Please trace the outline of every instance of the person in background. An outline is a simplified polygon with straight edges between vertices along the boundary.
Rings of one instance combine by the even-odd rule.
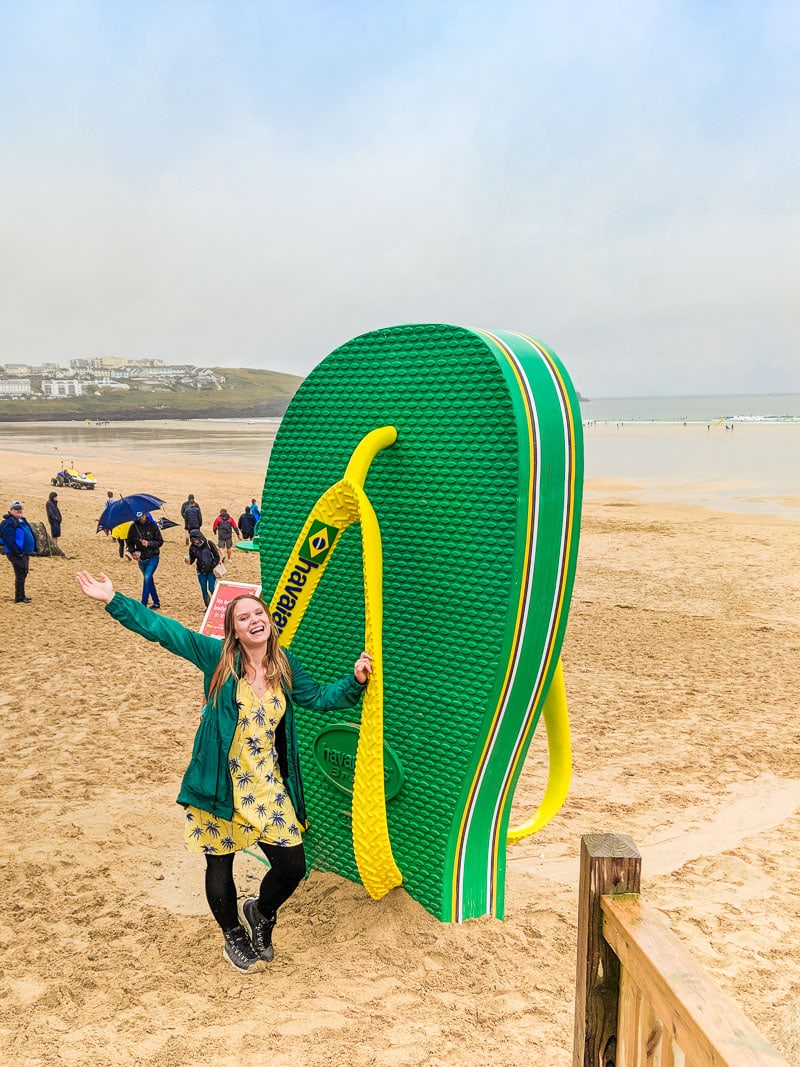
[[[190,544],[189,551],[185,558],[186,565],[196,564],[198,581],[201,589],[204,604],[208,606],[216,584],[214,569],[220,562],[220,555],[216,546],[207,540],[199,529],[190,529],[189,534]]]
[[[251,506],[246,506],[243,514],[239,517],[238,524],[242,539],[247,540],[251,540],[256,526],[256,521],[252,515],[251,510]]]
[[[127,549],[138,564],[143,576],[141,603],[147,606],[149,598],[152,602],[151,607],[156,610],[160,609],[160,602],[153,576],[158,566],[163,538],[160,528],[148,513],[138,511],[130,527],[126,540]]]
[[[113,538],[117,542],[120,559],[124,558],[125,553],[126,543],[124,538]],[[107,493],[107,498],[104,504],[104,513],[109,509],[114,502],[114,492],[110,490]],[[103,531],[108,537],[111,532],[108,528],[103,528]],[[100,520],[98,520],[98,533],[100,526]]]
[[[61,535],[62,516],[58,504],[58,495],[56,491],[51,491],[45,506],[47,519],[50,527],[51,537],[54,543],[58,546],[58,540]]]
[[[18,499],[10,503],[8,511],[3,517],[0,529],[4,550],[14,570],[15,580],[15,603],[30,603],[31,599],[25,594],[25,583],[29,568],[29,555],[35,551],[36,546],[34,534],[28,522],[23,516],[23,505]]]
[[[213,531],[217,538],[217,543],[220,548],[226,549],[226,557],[230,562],[234,531],[239,536],[239,529],[235,521],[225,508],[222,508],[213,523]]]
[[[258,506],[255,498],[251,498],[250,511],[257,525],[260,519],[260,510]]]
[[[203,524],[203,513],[196,501],[193,497],[191,503],[183,514],[183,525],[185,525],[191,541],[190,530],[198,530]]]
[[[188,500],[181,506],[181,514],[183,518],[186,532],[186,544],[190,544],[190,531],[194,529],[200,529],[203,521],[200,506],[195,500],[194,496],[190,494]]]

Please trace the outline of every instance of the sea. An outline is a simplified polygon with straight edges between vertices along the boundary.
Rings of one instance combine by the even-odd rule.
[[[610,490],[626,498],[698,504],[719,510],[775,514],[800,521],[800,394],[601,398],[581,401],[584,442],[586,498],[607,496]]]
[[[589,499],[613,495],[624,499],[692,503],[729,511],[775,514],[800,521],[800,394],[593,398],[580,402],[584,439],[585,497]],[[252,471],[263,478],[280,419],[183,420],[111,423],[80,422],[0,423],[0,451],[51,454],[55,469],[66,465],[97,471],[104,455],[113,460],[155,451],[169,464],[188,462],[201,450],[207,465]]]
[[[584,421],[659,423],[715,423],[720,420],[731,422],[785,422],[800,421],[800,394],[730,395],[659,397],[590,398],[581,401],[581,410]]]

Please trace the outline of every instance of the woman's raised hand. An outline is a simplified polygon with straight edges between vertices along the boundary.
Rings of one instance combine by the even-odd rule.
[[[108,604],[114,595],[114,589],[111,581],[102,571],[96,579],[89,571],[81,571],[76,574],[76,580],[84,594],[91,598]]]
[[[364,651],[354,665],[354,674],[359,683],[364,684],[366,683],[373,670],[372,661],[372,657],[368,652]]]

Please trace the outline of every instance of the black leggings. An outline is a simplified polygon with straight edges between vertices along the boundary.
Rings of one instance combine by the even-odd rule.
[[[271,916],[293,893],[306,874],[306,859],[303,845],[280,846],[259,842],[260,847],[269,861],[270,867],[261,882],[258,900],[259,911],[265,916]],[[233,876],[233,862],[235,853],[223,855],[206,854],[205,886],[207,899],[213,915],[224,932],[240,924],[237,908],[237,894]]]

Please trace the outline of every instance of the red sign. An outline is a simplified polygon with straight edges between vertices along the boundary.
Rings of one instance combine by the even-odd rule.
[[[227,605],[238,596],[247,593],[259,597],[261,590],[261,584],[231,582],[222,580],[218,580],[201,624],[199,630],[203,634],[220,638],[224,638],[224,619]]]

